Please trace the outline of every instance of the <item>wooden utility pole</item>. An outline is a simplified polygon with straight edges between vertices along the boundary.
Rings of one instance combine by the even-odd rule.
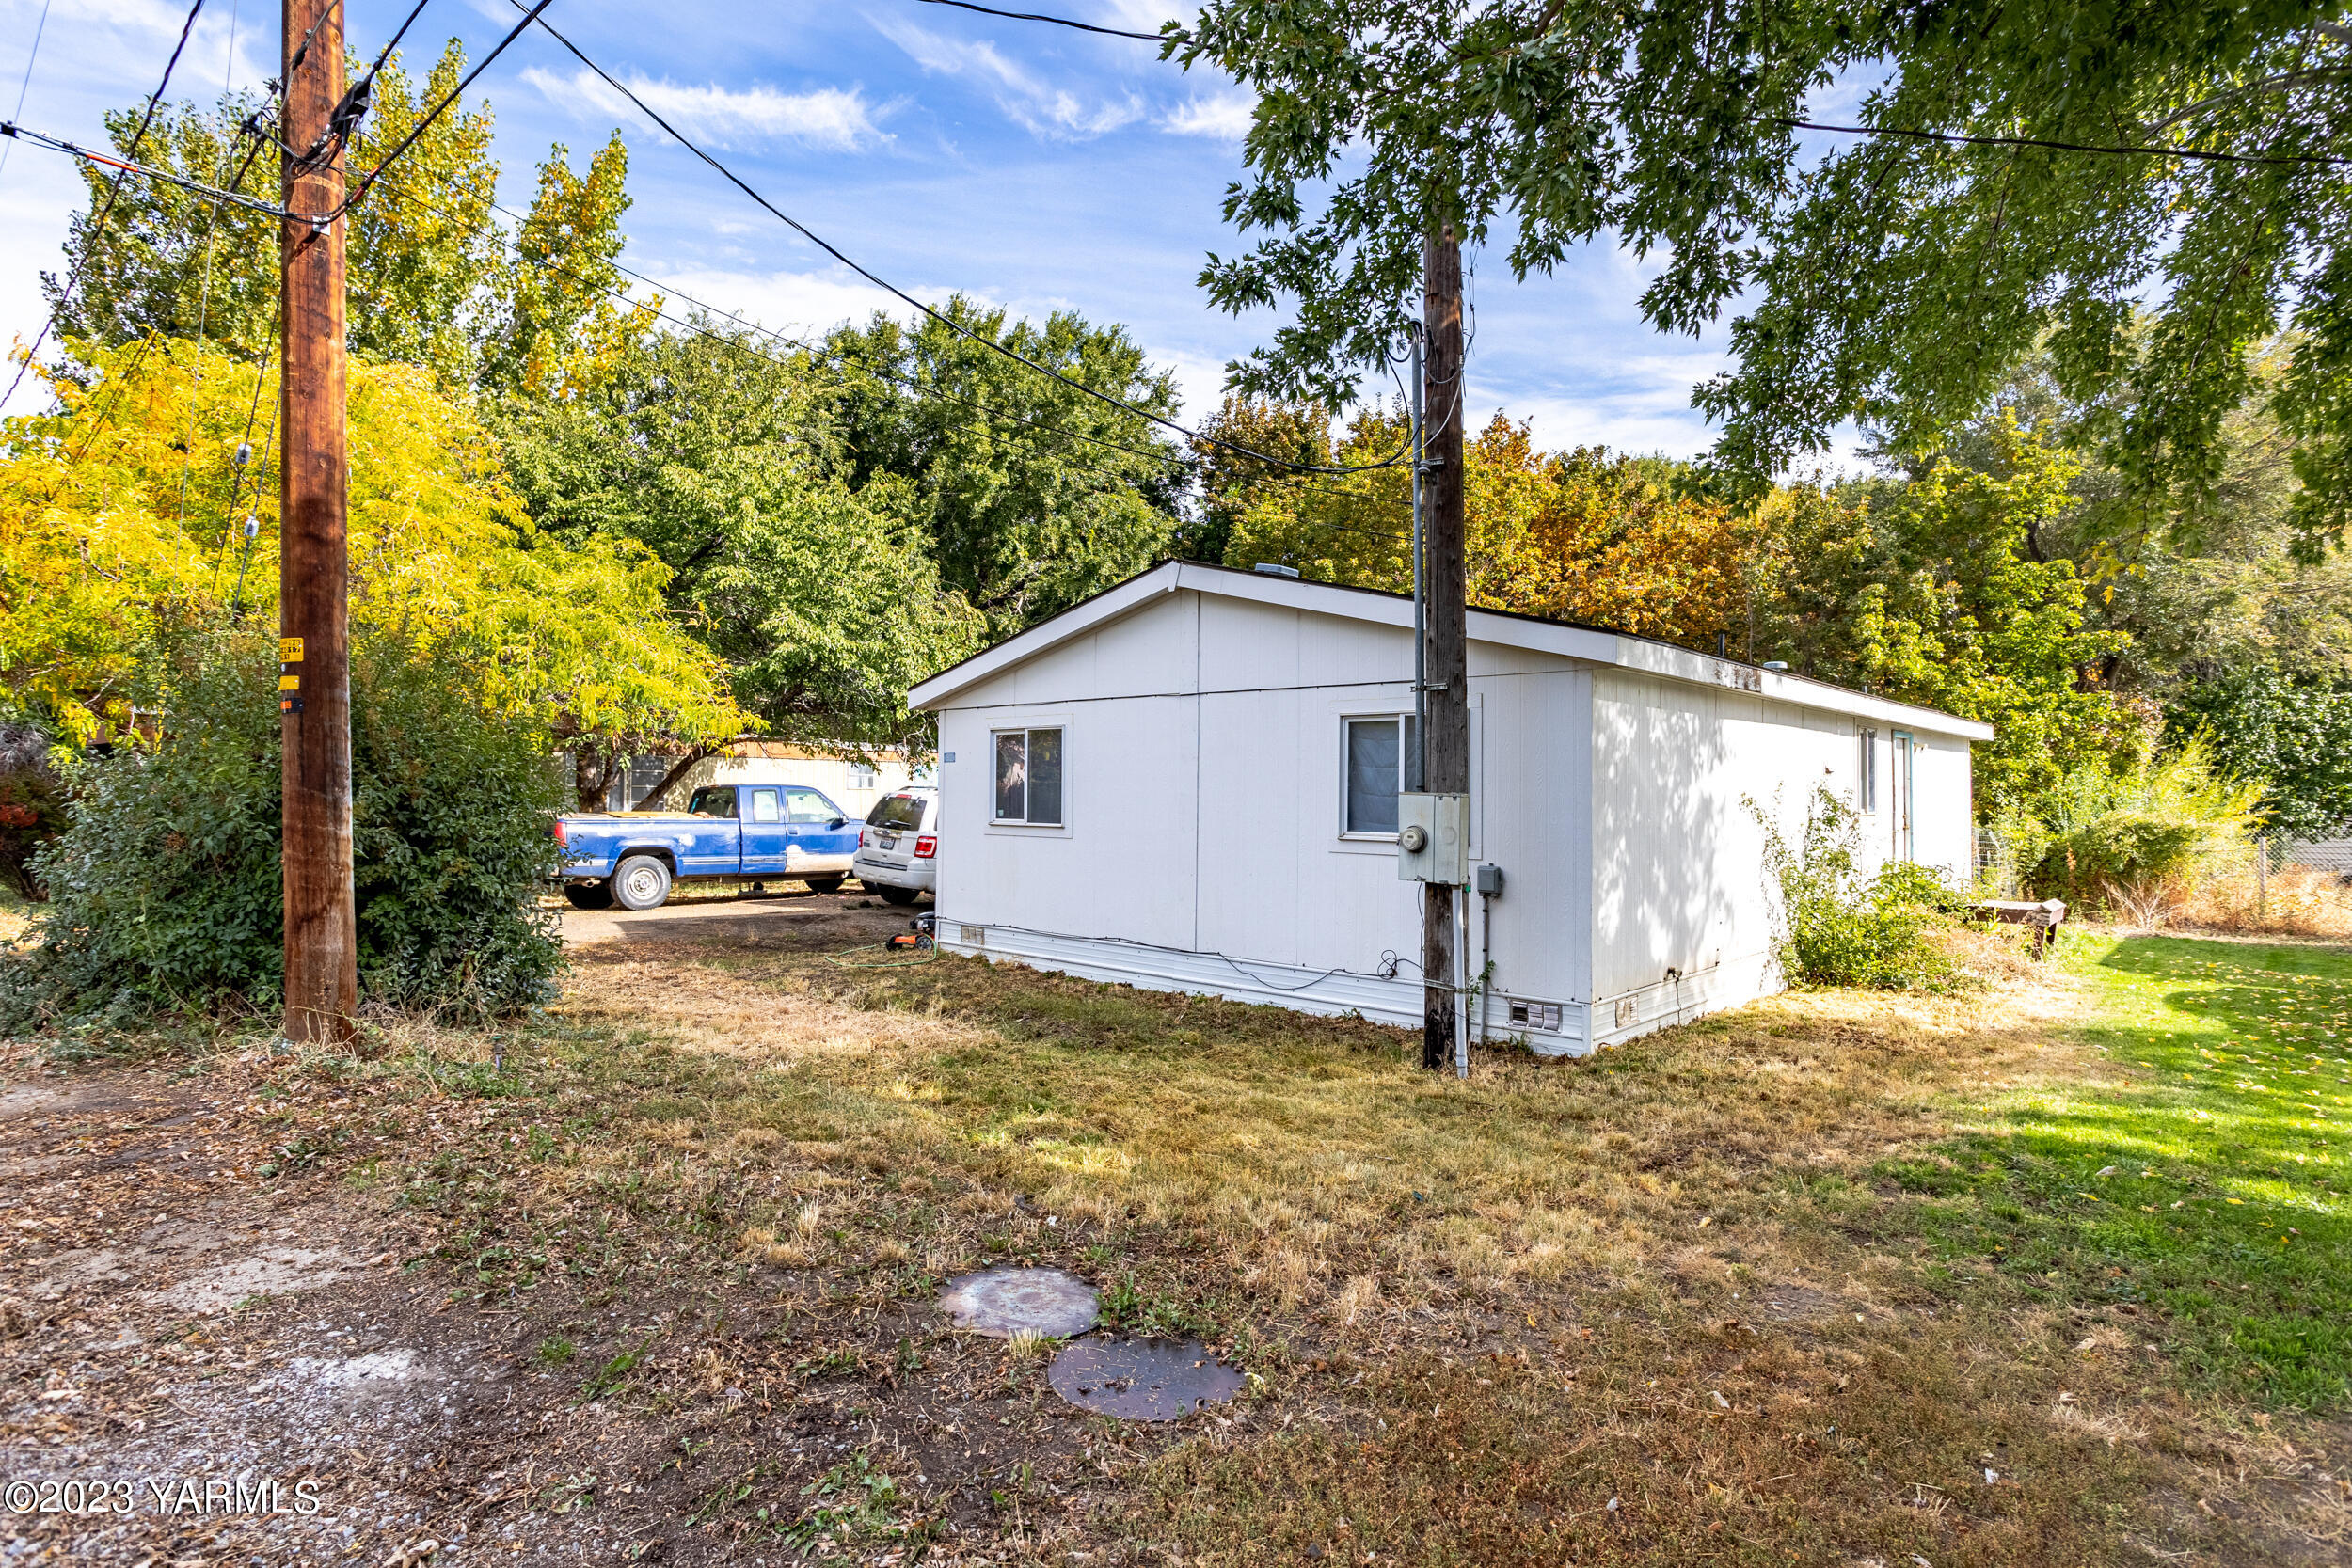
[[[357,1002],[347,609],[347,492],[344,220],[292,216],[281,225],[282,288],[280,535],[282,805],[285,1037],[300,1043],[349,1038]],[[285,204],[294,214],[331,214],[344,198],[343,149],[326,136],[331,116],[345,91],[342,7],[284,0],[282,142],[295,152],[285,162]]]
[[[1470,767],[1466,644],[1466,560],[1463,473],[1464,360],[1461,263],[1458,238],[1449,230],[1426,239],[1423,324],[1426,350],[1424,375],[1424,545],[1426,721],[1423,734],[1423,789],[1433,793],[1468,793]],[[1450,1066],[1455,1051],[1455,887],[1433,882],[1424,884],[1422,966],[1425,982],[1423,1066],[1434,1070]]]

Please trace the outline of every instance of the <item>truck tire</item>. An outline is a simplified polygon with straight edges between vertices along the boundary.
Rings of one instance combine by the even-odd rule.
[[[916,902],[919,895],[918,890],[884,884],[873,884],[873,890],[885,903],[895,906],[910,906]]]
[[[826,895],[838,892],[845,880],[845,877],[836,875],[803,879],[804,883],[813,894]]]
[[[567,881],[564,887],[564,895],[571,906],[578,909],[595,911],[611,909],[613,902],[613,891],[609,881],[597,880],[594,881]]]
[[[665,903],[672,887],[672,875],[667,864],[654,855],[638,854],[626,857],[616,868],[610,884],[613,899],[623,909],[636,911],[655,909]]]

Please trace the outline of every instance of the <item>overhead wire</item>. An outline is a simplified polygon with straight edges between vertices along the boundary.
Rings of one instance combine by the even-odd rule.
[[[22,141],[64,153],[78,160],[118,171],[118,179],[131,176],[175,186],[208,199],[230,203],[266,215],[283,218],[292,214],[282,206],[244,195],[230,186],[205,183],[156,166],[98,151],[12,121],[0,122],[0,138]]]
[[[1184,31],[1150,33],[1104,26],[1073,19],[1045,14],[1011,12],[975,3],[971,0],[920,0],[924,3],[948,6],[982,14],[1013,20],[1048,24],[1089,33],[1154,42],[1184,41],[1190,36]]]
[[[0,407],[4,407],[13,397],[39,351],[72,296],[84,272],[96,252],[128,175],[119,172],[109,188],[105,201],[92,220],[84,247],[36,338],[24,352],[6,393],[0,393]],[[144,114],[126,150],[132,159],[137,156],[139,146],[154,119],[206,0],[193,0],[157,87],[149,98]]]
[[[32,40],[17,102],[10,119],[21,119],[45,30],[46,20],[50,10],[51,0],[43,0],[42,9]],[[0,174],[4,174],[12,146],[0,147]]]
[[[1377,464],[1344,467],[1301,465],[1255,451],[1235,442],[1190,429],[1168,418],[1128,403],[1041,363],[970,327],[920,300],[857,261],[771,201],[725,164],[683,133],[538,14],[549,0],[541,0],[525,20],[532,21],[608,86],[624,96],[653,123],[764,210],[858,276],[963,338],[1104,403],[1168,429],[1198,444],[1213,446],[1292,471],[1340,474],[1395,466],[1404,460],[1402,451]],[[519,9],[523,0],[509,0]]]
[[[1839,125],[1775,116],[1746,114],[1741,117],[1749,122],[1831,134],[1891,137],[1959,145],[2035,149],[2107,155],[2156,157],[2243,165],[2352,165],[2352,154],[2239,154],[2195,149],[2123,144],[2083,143],[2039,137],[1930,131],[1904,127]],[[1192,41],[1188,31],[1146,33],[1102,26],[1058,16],[1004,10],[964,0],[922,0],[1010,20],[1049,24],[1093,33],[1153,42]]]
[[[474,81],[535,21],[546,27],[542,13],[554,0],[538,0],[522,18],[443,98],[422,116],[376,165],[358,181],[330,213],[317,216],[313,222],[331,222],[344,214],[368,194],[375,181],[431,128]]]
[[[193,387],[201,388],[204,344],[208,329],[209,296],[215,240],[221,203],[216,198],[210,205],[205,240],[197,335],[197,353]],[[184,526],[188,483],[194,461],[198,401],[192,390],[186,434],[183,441],[183,461],[176,512],[176,524]],[[237,27],[240,12],[239,0],[231,0],[231,13],[224,71],[224,99],[233,80]],[[217,185],[234,140],[224,143],[215,163],[214,180]]]
[[[753,322],[626,264],[614,261],[613,270],[751,333],[831,362],[841,372],[866,374],[898,386],[919,397],[956,404],[992,419],[1011,419],[1025,431],[1065,438],[1163,463],[1179,469],[1194,467],[1199,459],[1180,451],[1151,450],[1057,425],[1042,424],[1038,419],[972,401],[911,375],[858,361],[840,352]],[[624,304],[641,308],[644,303],[622,289],[602,284],[552,259],[527,256],[494,224],[481,223],[471,232],[493,236],[524,264],[604,292]],[[397,198],[444,217],[465,219],[396,181],[387,180],[384,187]],[[685,331],[724,341],[733,341],[689,318],[655,309],[654,317]],[[490,211],[520,223],[522,214],[491,201]],[[1318,493],[1343,494],[1327,486],[1301,480],[1301,486]],[[1134,479],[1096,467],[1089,470],[1132,483]]]

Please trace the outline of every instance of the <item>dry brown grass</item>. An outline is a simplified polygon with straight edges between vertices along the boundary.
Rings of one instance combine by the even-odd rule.
[[[576,1059],[586,1097],[628,1102],[637,1136],[584,1150],[568,1181],[672,1183],[672,1211],[731,1196],[742,1249],[787,1266],[890,1268],[920,1283],[999,1257],[1055,1261],[1117,1285],[1145,1325],[1189,1326],[1233,1343],[1263,1380],[1255,1398],[1168,1452],[1105,1468],[1092,1501],[1049,1528],[1025,1522],[1019,1550],[1042,1560],[1069,1549],[1248,1564],[1316,1549],[1353,1561],[1774,1561],[2071,1562],[2220,1550],[2246,1561],[2299,1560],[2329,1532],[2330,1487],[2266,1485],[2235,1418],[2166,1393],[2163,1342],[2147,1322],[2008,1292],[1976,1263],[1947,1264],[1885,1228],[1873,1167],[1947,1133],[1958,1106],[2111,1071],[2065,1030],[2075,993],[1992,941],[1976,966],[2005,980],[1975,996],[1788,995],[1571,1065],[1498,1053],[1463,1084],[1421,1072],[1397,1032],[950,959],[903,971],[846,972],[807,958],[710,950],[603,957],[580,969],[558,1015],[594,1046]],[[2296,1476],[2328,1474],[2306,1434]]]
[[[2352,886],[2337,874],[2290,867],[2269,877],[2265,885],[2259,884],[2250,868],[2213,876],[2178,898],[2171,918],[2178,927],[2233,934],[2296,936],[2344,941],[2352,939]]]

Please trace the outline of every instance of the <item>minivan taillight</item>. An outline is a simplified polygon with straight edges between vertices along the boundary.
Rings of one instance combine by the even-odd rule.
[[[859,832],[858,846],[862,850],[868,845],[868,835],[866,830],[862,827]]]
[[[926,835],[917,838],[914,851],[915,858],[931,858],[935,856],[937,841],[936,835]]]

